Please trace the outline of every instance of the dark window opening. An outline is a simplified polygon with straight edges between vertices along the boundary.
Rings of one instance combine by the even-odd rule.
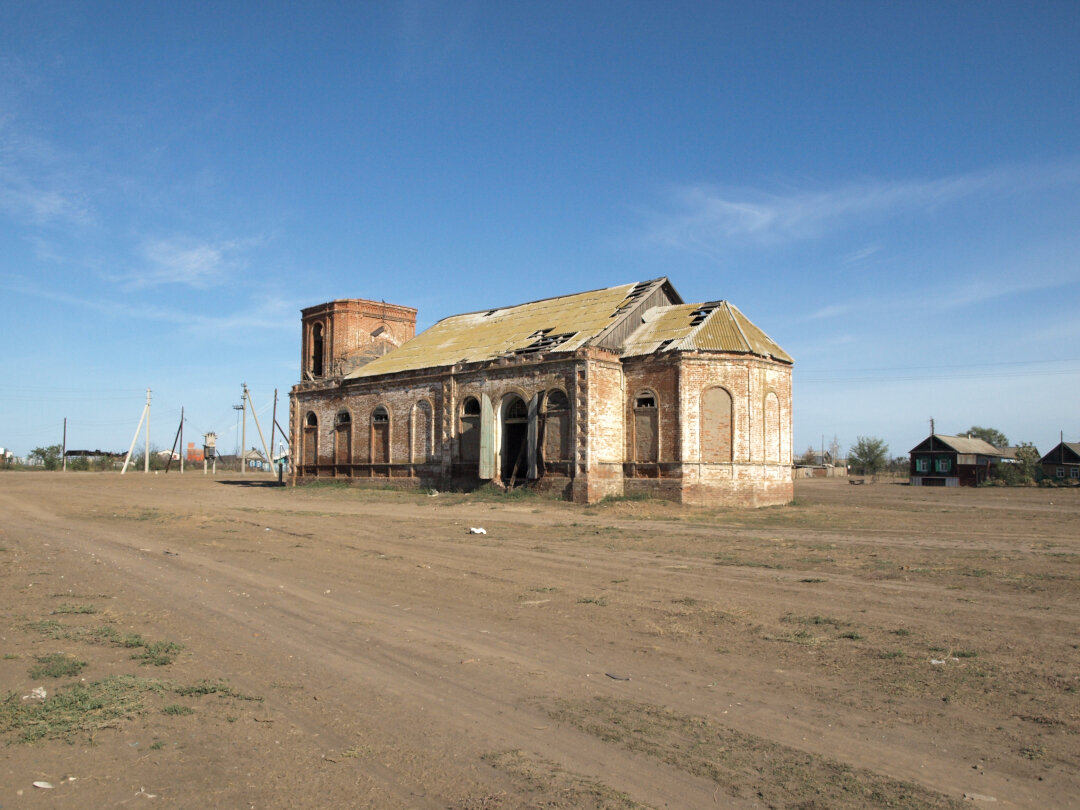
[[[323,326],[320,324],[315,324],[312,329],[312,360],[311,369],[312,375],[318,377],[323,375],[324,371],[324,364],[323,359],[324,349]]]
[[[505,414],[506,421],[515,420],[527,420],[528,416],[528,412],[526,404],[520,398],[516,398],[507,408]]]
[[[635,405],[636,408],[657,408],[655,396],[650,395],[643,395],[636,398]]]
[[[313,412],[308,412],[306,419],[306,426],[311,427],[318,427],[318,420],[316,414]]]
[[[388,412],[384,406],[379,406],[373,411],[372,418],[373,423],[387,423],[389,420],[389,416]]]
[[[351,421],[351,417],[348,411],[342,411],[337,414],[335,418],[335,424],[339,426],[349,424]]]
[[[569,410],[569,401],[565,393],[558,389],[554,389],[548,394],[546,402],[546,412],[550,413]]]
[[[473,397],[469,397],[464,401],[462,411],[463,415],[468,416],[479,416],[481,412],[481,407],[479,401]]]

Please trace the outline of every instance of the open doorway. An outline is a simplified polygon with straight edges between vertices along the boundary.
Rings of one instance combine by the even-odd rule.
[[[526,481],[528,472],[528,409],[521,397],[513,396],[504,401],[503,410],[500,462],[501,478],[503,482],[511,485]]]

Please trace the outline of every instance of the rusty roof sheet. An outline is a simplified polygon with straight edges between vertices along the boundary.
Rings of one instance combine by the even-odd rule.
[[[645,314],[644,323],[628,340],[623,351],[623,356],[637,356],[662,351],[717,351],[753,354],[791,364],[794,360],[733,305],[726,301],[653,308]]]
[[[645,284],[650,288],[668,282],[665,277],[641,285],[632,283],[593,291],[563,296],[502,308],[453,316],[444,319],[389,353],[348,374],[345,378],[356,378],[471,362],[487,361],[527,351],[532,348],[549,352],[572,352],[586,345],[627,313],[633,300],[631,294]]]
[[[973,454],[991,456],[1003,456],[1002,451],[984,440],[965,436],[955,436],[939,434],[934,434],[934,438],[941,441],[958,453],[965,454]]]

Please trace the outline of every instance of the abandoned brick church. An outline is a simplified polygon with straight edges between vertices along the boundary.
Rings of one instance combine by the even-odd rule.
[[[339,300],[302,310],[302,379],[291,391],[290,431],[298,483],[327,478],[441,488],[471,488],[486,482],[507,486],[526,484],[587,504],[609,495],[647,494],[691,504],[758,506],[786,503],[792,499],[792,358],[728,301],[686,305],[666,277],[447,318],[415,336],[416,309],[360,299]]]

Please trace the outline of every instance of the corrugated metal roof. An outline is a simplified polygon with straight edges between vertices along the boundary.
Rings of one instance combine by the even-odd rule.
[[[571,352],[601,340],[659,289],[665,290],[661,300],[680,300],[666,277],[496,309],[447,317],[387,354],[345,376],[353,379],[397,372],[491,360],[535,351]],[[792,364],[794,360],[729,302],[719,301],[706,304],[680,304],[653,307],[644,314],[642,325],[631,334],[622,348],[622,356],[635,356],[670,350],[719,351],[754,354]]]
[[[346,378],[357,378],[417,369],[491,360],[525,351],[533,346],[548,352],[571,352],[583,347],[630,311],[634,300],[644,293],[667,282],[666,277],[656,280],[557,297],[503,308],[452,316],[442,320],[393,351],[349,374]]]
[[[660,351],[718,351],[754,354],[779,360],[786,363],[793,363],[793,359],[733,305],[726,301],[655,308],[646,313],[645,322],[628,340],[622,356],[637,356]]]
[[[934,434],[934,438],[944,443],[956,452],[964,454],[974,454],[990,456],[1002,456],[1002,452],[996,447],[982,439],[938,434]]]

